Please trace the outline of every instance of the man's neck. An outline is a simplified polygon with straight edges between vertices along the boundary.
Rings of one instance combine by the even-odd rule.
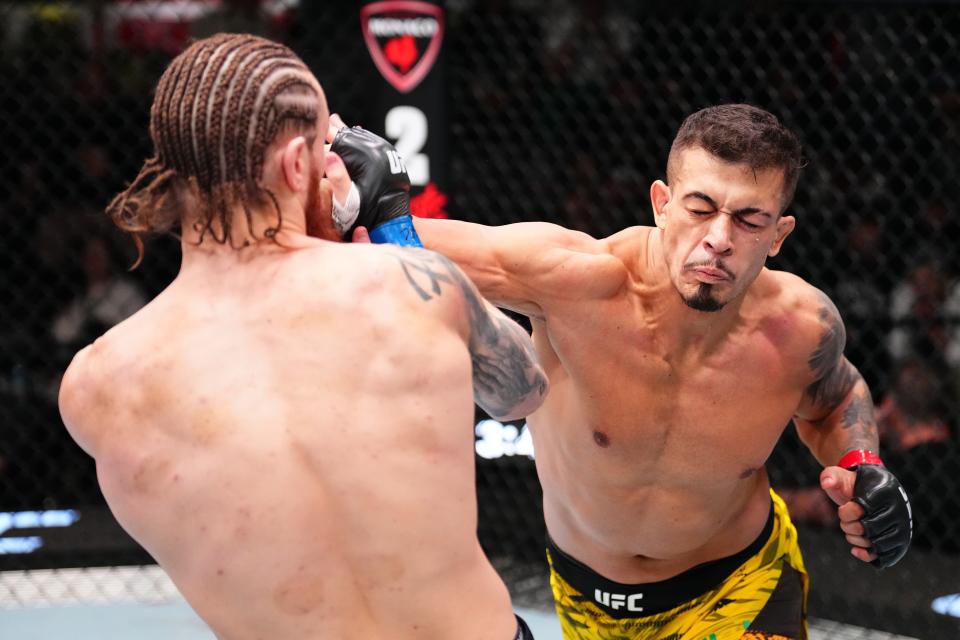
[[[299,236],[306,236],[306,227],[303,212],[297,208],[281,205],[279,210],[272,207],[262,210],[251,211],[249,215],[240,207],[234,208],[228,218],[229,227],[225,228],[218,215],[208,224],[193,218],[185,220],[181,223],[183,245],[214,250],[221,248],[237,250],[248,248],[254,249],[276,245],[282,236],[288,242]]]
[[[269,214],[253,214],[249,222],[242,213],[232,217],[229,236],[225,236],[222,225],[215,223],[206,229],[198,229],[194,222],[184,221],[181,237],[182,260],[181,270],[194,267],[207,268],[220,264],[229,266],[246,263],[265,256],[282,254],[317,245],[324,241],[306,235],[303,215],[284,215],[279,219],[275,212]],[[278,230],[278,220],[282,221]]]

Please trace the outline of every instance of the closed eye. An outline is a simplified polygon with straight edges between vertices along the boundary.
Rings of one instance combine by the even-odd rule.
[[[757,230],[761,228],[761,225],[754,224],[747,221],[741,218],[738,218],[737,221],[743,226],[749,230]]]

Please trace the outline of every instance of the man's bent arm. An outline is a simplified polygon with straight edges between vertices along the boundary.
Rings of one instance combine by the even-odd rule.
[[[912,536],[912,511],[907,493],[892,472],[884,467],[878,455],[878,438],[873,402],[866,384],[861,375],[843,355],[845,330],[836,308],[825,295],[820,294],[819,318],[821,327],[820,341],[808,360],[815,380],[806,390],[795,419],[800,436],[825,468],[820,477],[820,486],[836,505],[840,528],[845,533],[853,555],[880,568],[889,567],[897,563],[906,553]]]
[[[826,296],[821,294],[821,307],[819,311],[822,333],[819,343],[810,356],[808,362],[816,380],[806,388],[800,407],[794,419],[800,437],[823,466],[836,465],[845,453],[861,449],[877,453],[879,445],[878,433],[871,393],[861,374],[843,355],[846,338],[845,328],[836,308]]]
[[[548,389],[547,377],[537,359],[532,341],[523,328],[481,297],[476,287],[451,260],[437,253],[419,250],[405,250],[396,254],[402,265],[408,281],[425,301],[442,293],[440,282],[451,283],[459,289],[465,301],[469,330],[468,345],[473,367],[473,386],[475,402],[490,415],[499,420],[510,420],[527,416],[541,405]]]
[[[471,336],[469,345],[473,367],[473,385],[475,402],[493,417],[499,420],[510,420],[525,417],[537,409],[542,403],[548,389],[548,380],[536,357],[534,346],[529,336],[523,328],[481,297],[476,290],[470,295],[464,287],[471,320]]]

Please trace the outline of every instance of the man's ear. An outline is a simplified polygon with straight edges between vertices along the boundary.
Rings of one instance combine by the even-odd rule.
[[[307,188],[309,181],[309,167],[308,162],[309,150],[304,136],[296,136],[287,142],[281,150],[281,168],[285,185],[293,192],[301,192]]]
[[[661,229],[665,228],[667,220],[667,215],[665,208],[670,199],[671,195],[669,186],[661,180],[655,180],[650,188],[650,197],[656,226]]]
[[[786,237],[792,232],[795,227],[796,222],[795,217],[784,214],[776,221],[776,231],[777,235],[768,253],[768,257],[773,257],[778,254]]]

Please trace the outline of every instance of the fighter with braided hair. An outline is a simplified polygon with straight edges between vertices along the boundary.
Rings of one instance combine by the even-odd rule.
[[[529,638],[529,630],[513,613],[507,591],[477,541],[472,428],[474,400],[503,420],[523,416],[540,406],[548,386],[526,332],[486,302],[458,267],[432,251],[337,243],[359,213],[359,200],[339,157],[324,148],[329,113],[321,86],[304,63],[285,46],[249,35],[220,35],[196,42],[171,62],[158,83],[149,123],[155,150],[133,182],[109,204],[108,213],[119,227],[133,235],[143,259],[143,234],[179,230],[183,258],[178,276],[150,304],[76,355],[60,388],[60,410],[70,434],[96,461],[99,484],[118,522],[161,564],[196,611],[222,640],[253,640],[462,638],[492,640]]]

